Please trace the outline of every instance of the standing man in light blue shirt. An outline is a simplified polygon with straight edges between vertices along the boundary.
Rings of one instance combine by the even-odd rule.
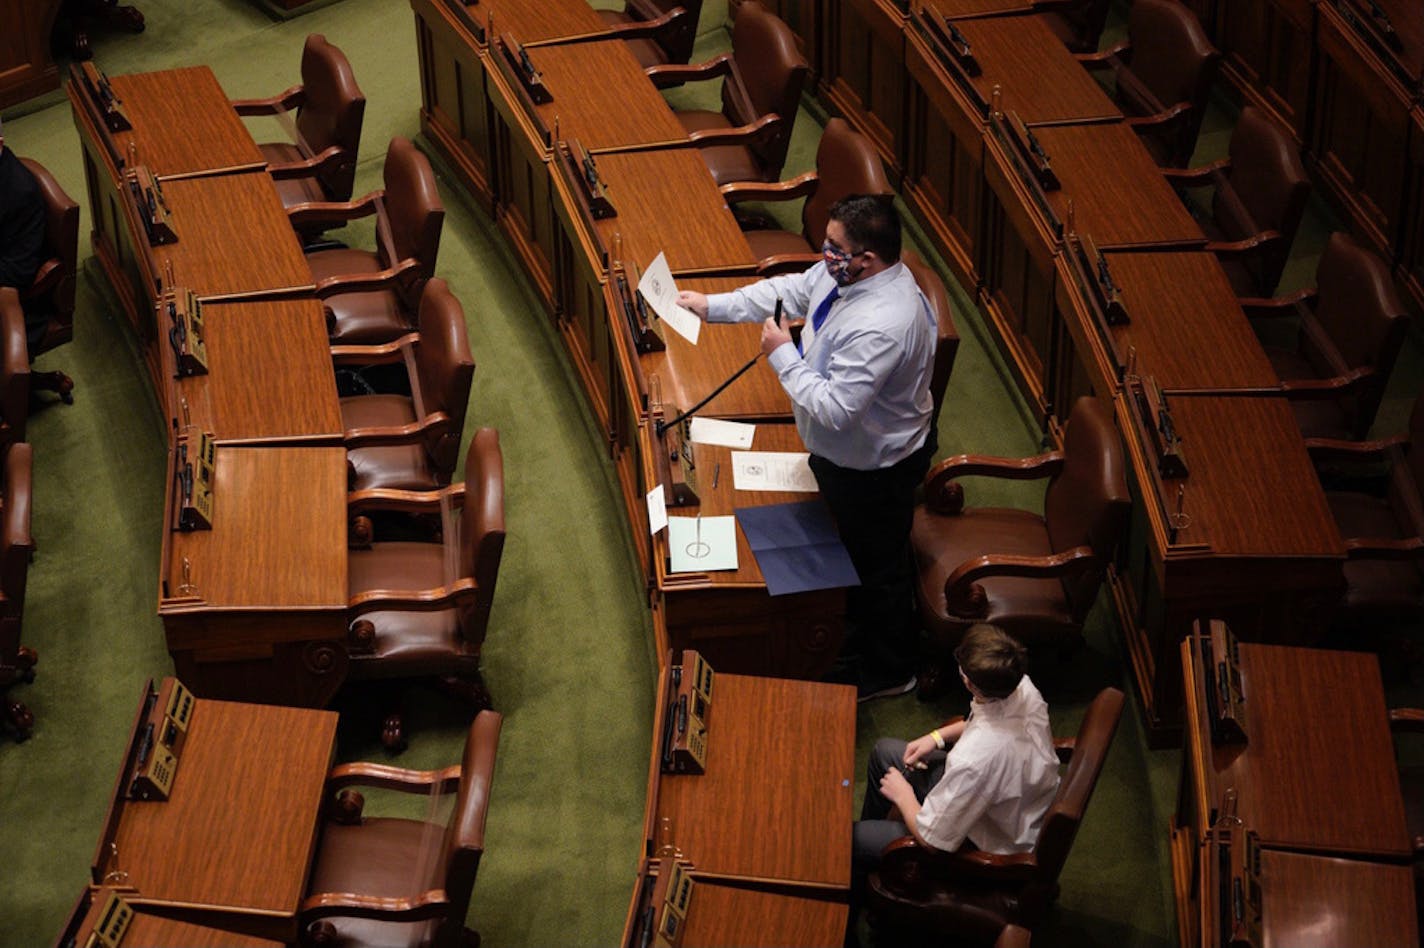
[[[858,659],[855,671],[861,700],[913,691],[918,628],[909,545],[915,488],[925,474],[935,448],[930,384],[936,338],[933,314],[909,270],[900,261],[901,225],[890,196],[851,196],[832,206],[820,261],[802,274],[774,277],[726,294],[680,293],[679,303],[710,322],[764,321],[760,343],[792,402],[798,432],[811,454],[810,464],[862,582],[848,597],[848,645]],[[779,298],[787,315],[806,317],[798,348],[788,331],[771,318]]]

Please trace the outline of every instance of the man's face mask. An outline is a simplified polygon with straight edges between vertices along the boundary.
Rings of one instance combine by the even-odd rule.
[[[850,262],[857,254],[838,248],[827,239],[823,242],[822,251],[828,272],[838,286],[843,287],[851,283],[854,277],[850,270]]]

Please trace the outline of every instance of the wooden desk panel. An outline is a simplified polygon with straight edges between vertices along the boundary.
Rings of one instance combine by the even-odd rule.
[[[446,0],[409,0],[414,16],[421,91],[420,115],[422,131],[450,163],[473,197],[488,213],[492,208],[492,172],[493,134],[489,124],[485,61],[478,50],[483,49]]]
[[[807,888],[846,889],[850,880],[851,806],[855,779],[854,744],[855,696],[850,686],[717,674],[709,726],[707,768],[703,775],[661,775],[653,825],[669,821],[670,840],[703,876],[788,883]],[[813,753],[806,752],[807,734],[821,735]]]
[[[905,67],[905,10],[893,0],[847,0],[824,5],[821,16],[826,39],[821,80],[822,94],[841,115],[874,145],[895,179],[903,169],[906,138],[906,93],[909,78]]]
[[[1408,866],[1271,851],[1262,852],[1261,882],[1265,898],[1262,908],[1263,948],[1376,948],[1383,945],[1417,948],[1419,941],[1412,869]]]
[[[323,309],[317,300],[210,302],[202,306],[209,372],[173,380],[171,347],[163,349],[165,369],[171,383],[163,391],[174,430],[189,426],[214,435],[221,442],[341,444],[343,429]]]
[[[683,948],[717,948],[729,945],[758,945],[782,948],[823,948],[844,939],[849,909],[844,903],[735,888],[708,881],[698,881],[686,919],[682,940]]]
[[[529,50],[529,56],[542,75],[554,101],[535,107],[546,128],[557,129],[557,138],[578,141],[592,151],[665,143],[688,143],[685,130],[653,83],[646,76],[623,40],[608,40],[567,45],[545,46]]]
[[[116,836],[117,855],[94,869],[99,882],[106,873],[120,872],[136,892],[125,896],[130,902],[192,922],[230,926],[237,930],[291,942],[297,937],[296,912],[303,896],[313,855],[325,781],[335,749],[336,713],[200,700],[195,709],[170,799],[164,802],[120,801]]]
[[[1202,21],[1222,54],[1221,71],[1224,78],[1238,90],[1246,101],[1269,112],[1303,144],[1308,133],[1316,0],[1222,0],[1213,32],[1210,20]]]
[[[524,45],[554,43],[608,32],[608,27],[585,0],[494,0],[484,0],[476,5],[469,7],[470,14],[478,21],[487,25],[488,18],[493,13],[495,34],[502,36],[511,36]]]
[[[206,64],[192,67],[112,77],[110,82],[133,126],[132,130],[112,134],[120,154],[128,162],[131,148],[136,149],[137,162],[150,168],[160,179],[266,168],[266,162],[253,138],[233,108],[211,69]]]
[[[913,8],[927,10],[949,19],[959,19],[1033,13],[1035,6],[1033,0],[916,0]]]
[[[0,55],[0,110],[59,88],[61,79],[51,53],[51,34],[62,0],[20,0],[0,7]]]

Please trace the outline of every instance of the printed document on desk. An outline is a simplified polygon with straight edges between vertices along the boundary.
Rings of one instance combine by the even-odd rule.
[[[695,314],[677,304],[678,291],[664,253],[660,252],[643,273],[637,288],[661,320],[693,345],[697,344],[702,320]]]
[[[737,490],[816,492],[818,488],[814,476],[809,467],[809,452],[743,452],[733,451],[731,457],[734,476],[734,485]]]

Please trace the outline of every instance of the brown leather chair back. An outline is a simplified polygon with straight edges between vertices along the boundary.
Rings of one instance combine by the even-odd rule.
[[[1061,9],[1050,9],[1039,15],[1073,53],[1092,53],[1097,51],[1109,7],[1109,0],[1073,0]]]
[[[449,913],[442,921],[436,937],[436,945],[454,946],[463,944],[464,922],[468,916],[473,888],[484,847],[484,838],[494,769],[502,721],[500,713],[482,709],[471,724],[465,748],[455,806],[445,837],[445,891],[449,899]]]
[[[647,12],[664,15],[679,7],[685,10],[686,14],[676,29],[665,31],[655,39],[670,63],[687,63],[690,59],[695,43],[703,0],[628,0],[627,9],[630,14],[638,7],[647,7]],[[638,19],[646,18],[638,15]]]
[[[745,85],[755,111],[754,115],[741,115],[725,82],[723,89],[723,114],[735,125],[747,124],[768,113],[777,113],[784,121],[775,133],[762,136],[749,146],[762,169],[765,180],[774,181],[780,177],[798,108],[802,89],[809,66],[797,47],[795,34],[782,20],[769,12],[757,0],[747,0],[737,11],[732,33],[733,59]]]
[[[930,386],[934,402],[933,425],[937,428],[942,404],[959,345],[960,339],[952,318],[952,310],[945,285],[937,272],[911,250],[905,250],[901,256],[901,260],[911,272],[929,304],[937,325],[937,339],[934,362]]]
[[[841,118],[831,118],[826,125],[816,153],[816,169],[819,182],[815,191],[804,201],[802,216],[804,238],[818,252],[824,240],[831,206],[847,196],[862,194],[893,194],[893,190],[885,175],[883,166],[873,145]]]
[[[1056,553],[1082,545],[1089,545],[1098,561],[1098,568],[1065,578],[1064,586],[1075,620],[1081,621],[1095,600],[1105,568],[1125,527],[1130,506],[1120,439],[1108,408],[1091,396],[1082,396],[1075,402],[1065,429],[1063,469],[1049,483],[1045,498],[1045,520],[1052,549]]]
[[[1408,498],[1406,506],[1410,508],[1417,535],[1424,536],[1424,392],[1420,393],[1414,404],[1409,421],[1409,435],[1410,443],[1407,455],[1408,474],[1412,477],[1413,489]]]
[[[1340,401],[1352,424],[1352,437],[1364,438],[1372,425],[1406,333],[1406,311],[1399,298],[1387,264],[1343,231],[1330,236],[1317,268],[1318,296],[1314,315],[1349,369],[1372,366],[1376,374]],[[1333,377],[1339,371],[1311,340],[1308,334],[1301,334],[1301,350],[1322,377]]]
[[[406,138],[397,136],[390,141],[383,173],[385,194],[384,200],[393,246],[398,259],[384,262],[389,266],[409,257],[418,260],[421,268],[420,283],[434,275],[444,215],[444,211],[433,171],[427,158]]]
[[[301,74],[305,100],[297,111],[296,126],[304,140],[316,155],[333,146],[340,148],[349,158],[338,163],[320,176],[320,185],[329,201],[347,201],[351,199],[366,99],[358,86],[348,60],[339,48],[327,42],[323,34],[311,34],[306,38],[301,61]]]
[[[443,279],[433,278],[426,283],[421,297],[419,313],[419,340],[416,346],[415,367],[426,413],[444,411],[451,421],[443,432],[432,435],[427,445],[433,468],[440,472],[454,471],[465,420],[475,364],[470,350],[463,309]]]
[[[1131,63],[1117,74],[1117,99],[1129,114],[1140,116],[1155,115],[1185,101],[1192,108],[1160,126],[1142,129],[1158,160],[1174,166],[1184,166],[1191,157],[1220,57],[1194,15],[1186,6],[1174,0],[1144,0],[1133,3],[1129,17]]]
[[[1293,139],[1261,111],[1250,105],[1242,110],[1229,146],[1230,166],[1227,175],[1229,188],[1218,188],[1213,199],[1213,212],[1217,225],[1227,240],[1241,240],[1267,230],[1277,230],[1284,238],[1277,246],[1267,248],[1247,263],[1262,295],[1271,293],[1280,279],[1311,190],[1311,184],[1299,156],[1299,150]]]
[[[1092,701],[1082,721],[1067,770],[1061,780],[1058,792],[1045,817],[1033,851],[1042,882],[1052,882],[1057,879],[1068,856],[1104,763],[1120,719],[1124,702],[1124,693],[1116,688],[1105,688]]]
[[[466,641],[482,642],[492,605],[505,538],[504,489],[504,471],[497,429],[483,428],[476,432],[467,451],[465,475],[465,498],[461,513],[461,559],[476,582],[477,592],[476,600],[461,619],[461,627]]]
[[[29,158],[19,159],[36,179],[46,206],[46,235],[44,247],[46,259],[37,275],[35,286],[30,292],[50,318],[50,324],[44,338],[30,355],[34,356],[72,340],[76,284],[80,209],[43,165]]]
[[[0,446],[25,440],[30,390],[30,367],[24,315],[18,292],[14,288],[0,287]]]
[[[3,509],[0,513],[0,588],[5,598],[0,613],[4,621],[18,623],[23,615],[28,569],[34,546],[31,530],[31,513],[33,474],[32,446],[27,443],[15,443],[8,448],[4,462],[4,486]]]

